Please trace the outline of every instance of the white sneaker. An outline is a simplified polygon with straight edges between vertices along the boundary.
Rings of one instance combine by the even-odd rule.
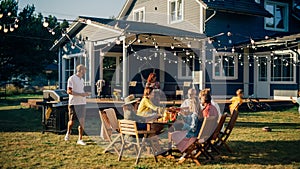
[[[79,140],[78,139],[77,144],[82,145],[86,145],[86,144],[83,140]]]
[[[181,160],[185,159],[185,156],[188,154],[184,153],[183,154],[179,159],[178,161],[183,161]]]
[[[66,134],[64,138],[65,141],[69,141],[70,139],[70,135],[68,134]]]

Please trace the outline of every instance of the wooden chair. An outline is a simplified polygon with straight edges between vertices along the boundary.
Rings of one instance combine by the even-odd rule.
[[[211,141],[209,143],[209,145],[208,145],[211,150],[213,150],[219,154],[220,154],[220,153],[219,149],[214,146],[214,144],[217,140],[219,136],[222,131],[222,129],[225,123],[227,117],[231,116],[230,115],[226,113],[224,113],[220,118],[217,126],[213,134],[212,133]]]
[[[231,148],[228,146],[227,141],[234,127],[238,117],[239,111],[235,110],[234,110],[230,116],[228,117],[230,117],[229,121],[226,125],[224,132],[220,132],[214,140],[213,146],[219,149],[224,145],[227,150],[232,153],[233,152]]]
[[[151,150],[155,160],[156,163],[157,161],[157,159],[155,153],[153,149],[153,144],[152,146],[151,138],[149,138],[149,142],[146,142],[147,137],[151,134],[155,134],[155,131],[139,130],[137,129],[137,125],[136,121],[128,120],[119,120],[120,131],[121,135],[122,144],[121,149],[118,160],[119,162],[121,159],[126,145],[134,145],[137,155],[135,164],[137,165],[142,152],[144,147],[150,147],[150,151]],[[139,140],[142,139],[142,141]]]
[[[107,146],[103,152],[104,153],[108,152],[112,147],[119,156],[119,151],[117,148],[116,144],[118,144],[118,142],[121,146],[121,135],[119,130],[119,126],[115,111],[113,108],[108,108],[110,109],[104,109],[103,111],[99,111],[100,118],[102,123],[101,132],[101,134],[100,134],[104,139],[109,141],[109,145]],[[115,136],[114,140],[112,140],[112,137]]]
[[[178,149],[182,152],[186,153],[186,154],[185,158],[181,159],[178,163],[182,163],[188,158],[192,159],[197,165],[200,165],[198,158],[202,153],[206,158],[211,157],[211,156],[208,152],[207,148],[210,141],[212,137],[212,135],[216,128],[218,124],[218,117],[216,116],[209,116],[211,117],[204,118],[204,120],[201,128],[197,138],[196,137],[187,139],[183,139],[178,145]],[[185,146],[180,146],[183,145]]]

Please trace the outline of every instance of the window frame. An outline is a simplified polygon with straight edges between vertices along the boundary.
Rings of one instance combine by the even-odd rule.
[[[178,1],[180,1],[180,0],[168,0],[168,23],[170,24],[182,22],[184,19],[184,0],[181,0],[181,4],[182,5],[181,10],[182,10],[181,13],[181,17],[182,18],[178,19]],[[175,2],[175,10],[176,8],[175,13],[176,13],[175,18],[177,19],[173,20],[172,19],[172,14],[171,7],[171,3],[172,3]]]
[[[234,80],[238,79],[238,58],[237,54],[234,53],[220,52],[213,54],[213,61],[212,65],[213,71],[213,79],[218,80]],[[224,67],[223,63],[224,57],[231,57],[232,55],[234,63],[234,76],[228,76],[224,75]],[[217,66],[214,66],[217,64],[222,64],[219,66],[219,70],[220,74],[218,77],[216,74],[216,70]],[[221,57],[217,62],[216,57]],[[221,62],[218,61],[222,60],[221,61]]]
[[[276,31],[287,32],[289,29],[289,5],[286,3],[277,2],[271,1],[265,1],[265,4],[264,5],[266,10],[268,11],[266,7],[268,5],[273,5],[275,11],[277,5],[283,6],[285,11],[284,10],[283,22],[284,28],[282,29],[280,28],[276,28],[275,21],[276,23],[276,18],[274,10],[271,14],[275,15],[274,16],[270,18],[272,18],[274,23],[274,27],[270,27],[266,26],[267,22],[266,23],[267,19],[271,19],[266,17],[264,19],[264,29],[267,30]]]
[[[184,57],[188,58],[191,54],[192,57],[193,55],[193,53],[190,54],[190,55],[186,55],[183,51],[183,53],[178,53],[178,78],[181,79],[191,79],[193,78],[193,74],[192,72],[195,68],[195,59],[193,58],[189,58],[190,62],[192,62],[191,65],[189,65],[183,61],[186,60],[182,58]],[[185,74],[187,75],[183,75],[182,68],[184,64],[189,66],[186,66],[185,69]],[[190,75],[187,74],[190,72]]]
[[[277,72],[273,69],[274,61],[275,57],[278,57],[278,55],[282,57],[286,55],[290,55],[290,59],[297,63],[297,58],[295,54],[290,51],[275,51],[270,64],[271,64],[270,67],[270,83],[273,84],[291,84],[296,83],[296,74],[297,74],[296,70],[296,66],[291,63],[288,64],[293,67],[289,68],[294,72],[292,72],[293,76],[289,77],[294,79],[291,81],[277,81],[279,80],[274,81],[273,78],[274,78],[272,74],[274,73],[272,72]],[[281,80],[283,78],[282,74],[284,74],[285,73],[281,71],[281,78],[280,76]],[[283,67],[284,65],[282,64],[279,66]]]
[[[133,11],[133,21],[140,22],[145,22],[145,7],[140,7],[142,8],[138,8],[134,10]],[[143,19],[142,20],[140,19],[141,15],[141,12],[143,12]],[[136,19],[136,15],[138,12],[139,16],[139,20]]]

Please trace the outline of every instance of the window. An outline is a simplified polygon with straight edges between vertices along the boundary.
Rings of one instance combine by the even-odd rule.
[[[170,23],[175,22],[182,21],[183,19],[183,0],[169,0],[169,9]]]
[[[192,70],[194,70],[194,59],[189,56],[194,56],[190,54],[188,57],[185,53],[178,53],[179,60],[178,65],[178,70],[179,78],[186,79],[192,78]]]
[[[288,5],[284,3],[280,3],[269,1],[267,1],[265,5],[265,9],[275,17],[273,17],[269,18],[265,17],[265,29],[267,30],[284,31],[288,31]]]
[[[133,20],[139,22],[145,22],[145,8],[143,7],[144,8],[140,8],[138,9],[133,11]]]
[[[267,62],[268,64],[268,58],[266,57],[258,57],[258,81],[268,81],[268,67]]]
[[[226,53],[222,55],[218,55],[214,56],[213,67],[213,78],[216,79],[237,79],[238,71],[237,73],[238,63],[237,65],[238,60],[237,56],[236,56],[232,54],[226,54]]]
[[[282,82],[286,81],[287,82],[291,82],[295,81],[294,74],[295,69],[294,71],[293,59],[294,59],[292,54],[286,53],[287,54],[275,55],[274,56],[271,62],[271,81],[274,82]]]

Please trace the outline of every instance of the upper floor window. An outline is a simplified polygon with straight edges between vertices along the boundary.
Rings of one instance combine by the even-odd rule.
[[[133,20],[139,22],[145,22],[145,8],[140,8],[133,11]]]
[[[265,5],[265,9],[274,16],[270,18],[265,17],[265,28],[266,30],[283,31],[288,31],[288,4],[284,3],[275,2],[271,1],[266,1]]]
[[[183,0],[169,0],[169,9],[170,23],[175,22],[182,21],[183,19]]]
[[[238,57],[233,54],[229,53],[231,54],[224,53],[226,54],[219,54],[214,56],[213,69],[213,78],[216,79],[237,79],[238,75],[237,69],[238,67],[237,61],[238,63]]]

